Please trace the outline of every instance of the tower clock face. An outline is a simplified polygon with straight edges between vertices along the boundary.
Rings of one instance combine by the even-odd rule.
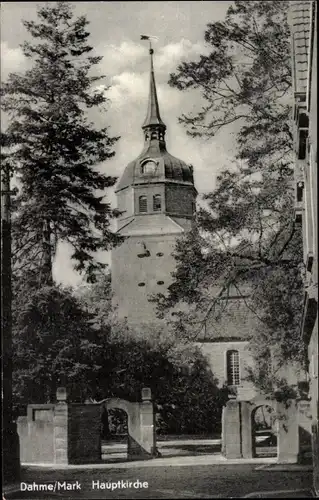
[[[142,166],[142,173],[145,174],[154,174],[156,171],[157,166],[155,162],[151,160],[144,162]]]

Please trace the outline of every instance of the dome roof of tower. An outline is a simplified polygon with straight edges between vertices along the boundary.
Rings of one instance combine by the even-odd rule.
[[[158,144],[150,144],[138,157],[137,159],[129,163],[125,169],[116,187],[116,191],[119,191],[130,186],[138,184],[164,182],[175,182],[182,184],[194,185],[193,167],[185,162],[173,156],[167,152],[166,148],[160,148]],[[151,173],[147,173],[143,172],[143,165],[148,162],[154,161],[154,171]]]

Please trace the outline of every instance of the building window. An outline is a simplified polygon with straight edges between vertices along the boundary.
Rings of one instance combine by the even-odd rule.
[[[227,351],[226,359],[227,367],[227,384],[230,385],[239,385],[240,383],[240,377],[239,356],[239,352],[236,350],[229,350],[231,351]]]
[[[139,287],[144,287],[145,285],[145,283],[143,282],[141,282],[139,283],[138,284]]]
[[[158,194],[153,196],[153,211],[158,212],[156,211],[161,211],[161,195]]]
[[[155,162],[151,160],[146,160],[141,166],[141,173],[144,174],[155,174],[157,169],[157,165]]]
[[[164,283],[164,281],[160,281],[162,280],[158,281],[157,282],[158,285],[163,285]]]
[[[139,199],[139,212],[145,213],[146,211],[147,213],[147,197],[145,196],[140,196]]]

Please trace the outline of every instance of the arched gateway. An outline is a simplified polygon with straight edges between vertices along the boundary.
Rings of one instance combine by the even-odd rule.
[[[295,463],[298,461],[299,443],[298,434],[301,421],[297,401],[291,400],[285,404],[270,400],[258,396],[248,401],[240,401],[235,399],[229,400],[223,409],[222,426],[222,451],[226,458],[230,459],[245,458],[256,458],[256,453],[254,440],[255,428],[254,430],[255,415],[258,408],[265,406],[271,408],[273,416],[273,422],[275,433],[277,437],[277,463]]]
[[[123,411],[127,414],[127,422],[128,444],[127,453],[128,459],[143,458],[149,458],[156,455],[156,451],[155,430],[153,404],[151,400],[151,394],[150,390],[146,388],[142,390],[142,402],[131,402],[118,398],[108,398],[100,403],[102,412],[104,407],[107,412],[113,409],[119,409]]]
[[[117,398],[110,398],[98,403],[68,403],[65,388],[59,388],[57,392],[57,402],[52,404],[28,405],[27,416],[18,418],[18,430],[20,441],[21,464],[39,463],[56,464],[73,464],[98,463],[101,459],[101,423],[103,410],[109,410],[117,408],[125,411],[128,417],[128,459],[145,459],[157,456],[156,447],[153,403],[151,397],[151,390],[147,388],[142,389],[140,402],[131,402]]]

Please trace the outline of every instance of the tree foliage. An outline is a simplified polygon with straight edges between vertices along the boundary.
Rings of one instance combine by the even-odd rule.
[[[13,364],[14,368],[13,379],[13,388],[14,406],[18,409],[30,403],[45,403],[55,401],[57,387],[66,385],[72,400],[81,401],[85,398],[88,389],[87,384],[88,377],[97,372],[100,367],[97,362],[97,354],[102,347],[98,331],[94,328],[92,315],[83,310],[78,302],[72,295],[70,291],[59,286],[45,286],[38,288],[36,272],[29,270],[24,274],[23,279],[15,280],[13,308]]]
[[[104,76],[92,73],[103,57],[93,55],[93,47],[88,43],[89,33],[87,29],[88,22],[84,16],[74,18],[71,6],[67,1],[38,7],[38,21],[24,21],[24,26],[33,40],[22,45],[23,52],[31,67],[23,74],[13,72],[1,86],[1,107],[9,115],[9,125],[6,131],[8,142],[7,158],[18,180],[20,192],[15,202],[15,211],[13,219],[14,261],[16,272],[26,266],[38,268],[39,283],[50,284],[52,277],[52,262],[59,242],[68,242],[73,250],[72,259],[76,270],[83,273],[92,281],[96,270],[104,266],[93,257],[96,250],[107,249],[118,241],[110,229],[110,220],[114,214],[109,203],[104,201],[105,190],[114,185],[116,179],[99,172],[96,167],[114,155],[113,147],[118,138],[110,136],[107,126],[99,130],[90,120],[90,109],[106,109],[104,92],[96,87]]]
[[[157,414],[157,431],[164,433],[193,433],[218,432],[222,408],[226,400],[226,390],[217,388],[217,381],[198,349],[182,343],[176,344],[172,339],[159,342],[137,337],[135,332],[119,322],[113,324],[111,306],[107,301],[110,281],[108,276],[87,288],[84,293],[71,291],[60,286],[43,286],[39,290],[36,271],[27,270],[22,277],[14,280],[13,329],[14,359],[13,388],[14,405],[16,414],[24,414],[26,404],[55,402],[58,386],[65,386],[70,402],[84,402],[87,398],[97,401],[110,397],[118,397],[139,402],[143,386],[151,388]]]
[[[108,351],[100,351],[102,358],[96,360],[102,367],[96,379],[98,384],[93,393],[95,399],[100,400],[107,397],[119,397],[133,401],[140,400],[141,391],[144,386],[151,389],[157,416],[157,433],[189,433],[193,434],[202,433],[220,432],[220,425],[222,408],[227,399],[227,390],[218,388],[217,381],[208,365],[207,361],[198,349],[170,343],[153,344],[146,340],[125,337],[117,341],[113,338],[108,344]]]
[[[252,169],[261,168],[265,162],[265,158],[280,157],[283,153],[291,150],[292,135],[289,127],[290,113],[289,95],[291,87],[291,69],[289,28],[287,20],[288,2],[268,1],[270,2],[255,1],[247,2],[239,0],[229,7],[225,20],[221,22],[209,23],[205,32],[205,41],[210,50],[209,55],[200,57],[200,61],[183,63],[177,69],[177,73],[170,75],[170,84],[181,90],[196,88],[201,91],[205,104],[197,114],[182,115],[180,121],[186,125],[190,134],[213,137],[223,126],[238,122],[239,128],[237,138],[240,147],[239,157],[247,161]],[[285,167],[287,161],[282,161],[281,168]]]
[[[82,308],[93,315],[96,326],[103,329],[110,328],[110,325],[113,324],[112,298],[111,281],[111,274],[107,271],[106,273],[98,273],[96,282],[91,284],[86,284],[74,289],[74,294],[80,303]]]
[[[277,364],[282,365],[284,360],[301,360],[303,354],[298,333],[302,296],[301,264],[302,258],[301,232],[294,219],[293,208],[294,196],[292,180],[293,175],[291,117],[291,65],[289,32],[287,20],[288,2],[236,1],[228,10],[225,21],[209,23],[205,33],[205,42],[210,51],[209,55],[202,55],[198,61],[182,63],[170,77],[170,84],[180,90],[199,89],[204,101],[202,109],[194,114],[182,115],[180,119],[192,137],[203,136],[212,139],[223,128],[236,134],[237,153],[232,166],[221,170],[217,175],[215,188],[203,197],[204,202],[198,211],[192,231],[179,240],[175,253],[177,265],[174,282],[169,288],[169,294],[158,296],[159,314],[183,303],[194,306],[175,313],[174,325],[181,333],[190,320],[198,323],[220,314],[231,287],[243,299],[247,310],[253,311],[260,324],[250,345],[256,361],[256,374],[262,367],[265,353],[271,345],[276,347]],[[250,298],[245,298],[242,290],[246,289],[250,287]]]

